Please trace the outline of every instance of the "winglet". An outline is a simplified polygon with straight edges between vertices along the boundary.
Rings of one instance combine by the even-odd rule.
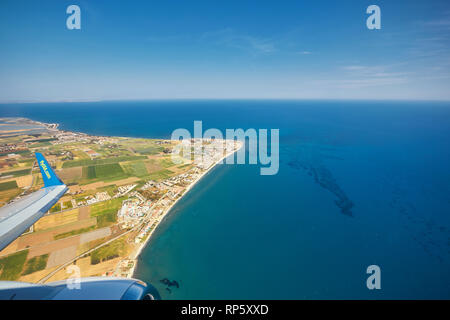
[[[40,153],[35,153],[36,158],[39,166],[44,183],[45,188],[46,187],[58,185],[62,185],[64,184],[54,172],[51,167],[48,163],[44,156]]]

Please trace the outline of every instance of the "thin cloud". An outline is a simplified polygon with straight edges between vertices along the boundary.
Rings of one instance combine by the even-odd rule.
[[[311,82],[316,85],[332,87],[340,89],[355,89],[371,87],[387,86],[403,84],[408,82],[408,79],[404,77],[377,77],[373,78],[369,78],[349,79],[327,80],[318,80]]]
[[[202,35],[201,39],[206,41],[210,41],[217,45],[221,45],[229,47],[236,48],[257,53],[269,54],[273,53],[277,51],[274,42],[270,39],[259,37],[252,36],[244,34],[237,34],[234,30],[230,28],[224,29],[212,32],[207,32]]]

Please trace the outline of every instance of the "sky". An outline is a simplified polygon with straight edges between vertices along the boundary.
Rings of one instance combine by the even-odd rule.
[[[385,1],[375,0],[255,1],[235,0],[219,1],[162,1],[63,0],[47,1],[0,0],[0,102],[92,101],[105,100],[188,99],[361,99],[450,100],[450,1],[431,0]],[[66,27],[67,7],[74,4],[81,8],[81,30],[70,30]],[[369,30],[366,25],[368,5],[379,5],[381,12],[381,30]]]

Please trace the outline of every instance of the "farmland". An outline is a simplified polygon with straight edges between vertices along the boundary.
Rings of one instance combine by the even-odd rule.
[[[18,196],[25,196],[43,187],[43,181],[34,156],[35,151],[43,153],[52,168],[68,187],[66,194],[41,218],[27,231],[0,252],[0,280],[41,281],[65,279],[69,276],[63,266],[69,263],[82,267],[81,274],[85,276],[121,275],[121,271],[115,267],[148,237],[148,231],[154,229],[156,221],[169,209],[171,204],[182,195],[184,190],[203,171],[194,166],[190,158],[179,157],[181,162],[173,163],[170,153],[177,142],[157,139],[141,139],[118,137],[99,137],[53,129],[31,134],[22,131],[2,139],[0,129],[0,141],[8,151],[0,155],[0,205],[4,205]]]

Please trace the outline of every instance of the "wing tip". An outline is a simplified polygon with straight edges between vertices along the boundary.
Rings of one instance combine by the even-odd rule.
[[[64,185],[64,184],[61,179],[57,176],[42,153],[36,152],[35,151],[35,155],[44,183],[44,187],[54,186],[59,185]]]

